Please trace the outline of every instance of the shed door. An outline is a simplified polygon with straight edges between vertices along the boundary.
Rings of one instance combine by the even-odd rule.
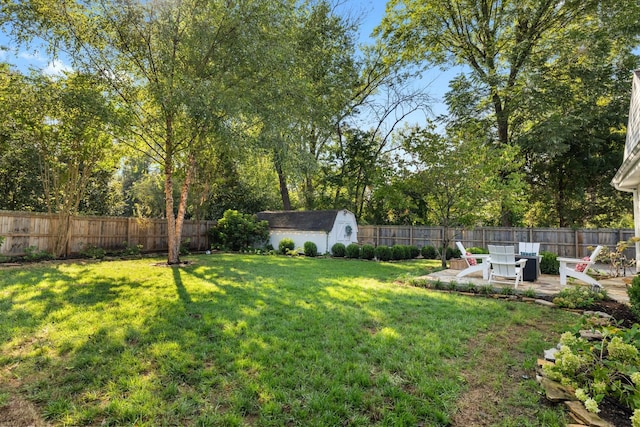
[[[355,232],[353,225],[348,221],[337,221],[336,224],[337,230],[336,241],[343,244],[347,245],[353,241]],[[351,233],[349,235],[347,227],[348,225],[351,229]]]

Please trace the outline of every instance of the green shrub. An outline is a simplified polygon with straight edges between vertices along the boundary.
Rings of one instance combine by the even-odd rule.
[[[627,287],[627,292],[630,300],[631,310],[640,321],[640,276],[635,276],[632,281],[631,286]]]
[[[455,249],[451,247],[447,247],[443,249],[446,251],[446,260],[449,260],[453,258],[460,258],[461,254],[460,250],[456,248]],[[441,252],[442,254],[442,248],[441,250],[440,254]]]
[[[478,247],[470,247],[465,249],[472,254],[489,254],[489,253],[488,249],[486,249]]]
[[[87,258],[96,259],[102,259],[105,257],[106,253],[105,249],[97,247],[98,246],[92,245],[87,245],[80,251],[80,255]]]
[[[256,245],[263,246],[268,242],[269,236],[269,229],[267,221],[259,221],[255,215],[245,214],[240,213],[236,210],[226,210],[222,218],[218,220],[217,225],[212,228],[209,233],[213,248],[222,249],[228,249],[234,251],[238,251],[250,249]]]
[[[375,247],[372,245],[366,244],[362,246],[361,251],[361,258],[367,260],[372,260],[375,256]]]
[[[179,253],[181,255],[189,255],[190,253],[190,238],[188,238],[180,242]]]
[[[408,247],[409,255],[409,259],[413,259],[417,258],[420,254],[420,250],[417,246],[413,245],[409,246]]]
[[[361,250],[359,245],[355,243],[350,244],[346,246],[346,251],[345,253],[347,258],[356,259],[360,258],[361,254]]]
[[[380,261],[389,261],[391,258],[392,253],[391,252],[391,248],[387,246],[382,245],[375,248],[375,257]]]
[[[344,257],[346,253],[346,248],[344,244],[340,243],[336,243],[331,247],[331,252],[334,257]]]
[[[428,259],[438,259],[439,255],[438,251],[437,250],[434,246],[428,245],[422,247],[421,252],[423,258]]]
[[[406,258],[405,246],[401,245],[393,245],[391,248],[391,259],[394,260],[402,260]]]
[[[294,241],[290,238],[283,238],[279,243],[278,248],[279,246],[279,253],[286,255],[287,255],[291,252],[289,251],[294,251],[295,245]]]
[[[49,260],[54,259],[53,254],[45,250],[38,250],[38,248],[34,246],[29,246],[25,251],[24,259],[28,261],[36,261]]]
[[[317,245],[314,242],[308,241],[304,243],[304,252],[305,256],[312,257],[316,257],[318,253]]]
[[[121,252],[121,255],[126,256],[136,256],[140,255],[143,248],[143,245],[141,244],[129,246],[126,241],[122,243],[124,247]]]
[[[561,308],[578,309],[588,309],[594,306],[595,302],[605,299],[607,296],[606,291],[602,289],[592,289],[588,287],[578,286],[563,289],[553,300],[554,304]]]
[[[543,257],[540,263],[540,270],[542,274],[546,274],[559,275],[559,261],[557,261],[557,255],[550,252],[543,251],[539,254]]]

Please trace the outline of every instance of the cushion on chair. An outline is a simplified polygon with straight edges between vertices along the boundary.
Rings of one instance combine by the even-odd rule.
[[[466,252],[466,256],[469,258],[466,258],[469,265],[472,266],[477,265],[477,260],[471,256],[474,255],[469,252]]]
[[[585,268],[589,265],[587,264],[582,264],[582,263],[576,265],[575,270],[579,272],[584,272]],[[587,261],[591,261],[590,257],[588,256],[586,256],[582,258],[582,260]]]

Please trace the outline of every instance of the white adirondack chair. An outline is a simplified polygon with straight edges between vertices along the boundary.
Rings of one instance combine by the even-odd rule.
[[[603,246],[598,245],[593,251],[590,256],[582,259],[574,258],[556,258],[559,262],[560,278],[560,284],[563,286],[567,284],[567,277],[572,277],[579,280],[596,287],[601,287],[598,281],[586,274],[589,268],[595,263],[596,259],[603,247]]]
[[[542,260],[542,256],[540,254],[540,243],[526,242],[519,242],[519,247],[518,251],[520,255],[525,256],[534,256],[538,258],[537,271],[538,276],[541,276],[540,264]]]
[[[526,259],[515,260],[515,251],[513,246],[504,246],[488,245],[490,256],[491,271],[489,278],[489,285],[497,277],[504,279],[512,279],[516,282],[514,286],[516,289],[520,281],[522,281],[522,272],[527,261]]]
[[[489,254],[471,254],[467,255],[467,251],[461,242],[456,242],[456,246],[457,246],[461,253],[461,257],[465,260],[467,264],[467,268],[458,273],[456,277],[460,278],[472,273],[481,271],[483,276],[483,280],[488,280],[489,274],[490,263],[489,262]]]

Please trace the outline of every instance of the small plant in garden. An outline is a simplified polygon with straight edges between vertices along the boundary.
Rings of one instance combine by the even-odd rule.
[[[530,298],[534,298],[537,296],[535,290],[532,288],[528,288],[523,292],[523,296]]]
[[[305,256],[312,257],[316,257],[318,253],[317,245],[314,242],[308,241],[304,243],[304,252]]]
[[[407,284],[411,286],[423,288],[429,288],[429,281],[423,278],[419,278],[413,277],[415,278],[410,278],[407,280]]]
[[[340,243],[336,243],[331,247],[331,252],[334,257],[344,257],[346,253],[346,248],[344,244]]]
[[[345,249],[345,254],[347,258],[356,259],[360,258],[361,250],[359,245],[355,243],[350,243],[352,244],[347,245]]]
[[[456,281],[452,281],[448,284],[447,289],[450,291],[457,291],[458,285]]]
[[[462,287],[462,291],[472,293],[477,293],[478,291],[478,286],[473,283],[469,282],[470,283],[463,284]]]
[[[180,246],[179,251],[180,255],[189,255],[190,253],[190,238],[187,238],[180,243]]]
[[[637,368],[640,363],[638,348],[640,344],[640,331],[637,326],[628,330],[620,329],[613,327],[606,327],[602,329],[603,339],[599,342],[591,342],[569,332],[562,334],[560,341],[560,349],[556,356],[556,363],[542,367],[546,375],[551,379],[573,387],[575,391],[575,395],[584,405],[587,410],[596,413],[600,411],[598,404],[606,397],[614,398],[621,404],[635,411],[633,419],[637,417],[640,410],[640,373]]]
[[[288,255],[289,251],[293,251],[295,247],[295,243],[294,242],[291,238],[284,238],[282,239],[281,239],[278,245],[279,251],[279,253],[286,255]]]
[[[514,295],[515,293],[515,289],[509,286],[504,286],[500,289],[500,293],[503,295]]]
[[[36,261],[49,260],[54,259],[53,254],[45,250],[38,250],[38,248],[34,246],[30,246],[25,249],[24,259],[28,261]]]
[[[592,307],[596,301],[606,300],[607,296],[605,289],[592,289],[588,287],[578,286],[570,287],[564,289],[553,299],[553,303],[559,307],[563,308],[578,309],[587,309]]]
[[[449,286],[453,283],[455,284],[454,282],[450,282],[447,286],[447,284],[439,279],[437,279],[437,280],[433,282],[433,285],[434,289],[440,290],[444,289],[448,286]]]
[[[438,251],[437,250],[434,246],[428,245],[422,247],[421,252],[423,258],[428,259],[438,259],[439,255]]]
[[[80,251],[80,255],[87,258],[96,259],[102,259],[105,257],[106,253],[105,249],[97,247],[98,246],[92,245],[87,245]]]
[[[479,289],[479,293],[486,295],[489,295],[494,293],[494,290],[492,286],[491,285],[487,285],[485,286],[481,286]]]
[[[361,255],[362,259],[368,260],[372,260],[375,256],[375,247],[372,245],[366,244],[362,246],[361,251]]]
[[[635,259],[628,259],[625,254],[630,245],[634,244],[640,239],[635,237],[634,237],[626,241],[621,241],[617,243],[615,249],[610,251],[603,250],[598,258],[598,260],[608,263],[609,267],[609,275],[612,277],[620,277],[625,273],[627,269],[632,267],[635,263]]]
[[[542,251],[540,254],[542,257],[540,264],[540,269],[542,274],[559,275],[559,261],[557,261],[557,255],[550,252]]]
[[[132,245],[128,245],[127,242],[123,242],[124,249],[121,251],[121,255],[126,256],[137,256],[141,254],[143,248],[143,244]]]
[[[389,261],[391,258],[391,248],[387,246],[382,245],[375,248],[375,257],[380,261]]]

